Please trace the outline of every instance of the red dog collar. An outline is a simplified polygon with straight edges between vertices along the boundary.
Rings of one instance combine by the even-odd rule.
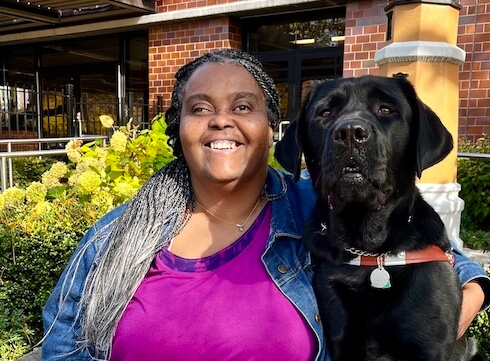
[[[424,249],[407,251],[393,255],[388,253],[378,254],[373,254],[350,248],[346,248],[345,251],[357,255],[357,257],[344,263],[349,265],[366,266],[375,266],[370,275],[371,287],[378,289],[387,289],[391,288],[391,284],[390,275],[384,266],[394,266],[414,264],[428,262],[449,262],[453,267],[454,263],[454,256],[452,252],[444,252],[439,246],[433,245]]]
[[[454,256],[452,252],[444,252],[439,246],[433,245],[424,249],[407,251],[396,254],[381,254],[377,255],[351,249],[344,249],[348,252],[358,255],[357,257],[349,261],[345,262],[345,264],[362,266],[393,266],[404,265],[428,262],[448,262],[452,265],[454,265]]]

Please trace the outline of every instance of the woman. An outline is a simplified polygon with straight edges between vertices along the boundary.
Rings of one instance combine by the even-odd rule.
[[[177,159],[160,171],[145,184],[131,202],[110,212],[91,228],[81,242],[44,309],[45,333],[43,360],[91,360],[328,360],[321,323],[311,284],[312,273],[309,256],[301,244],[301,229],[316,201],[307,174],[296,184],[289,175],[267,167],[268,152],[273,143],[273,129],[279,118],[279,99],[273,83],[256,59],[241,51],[229,49],[206,54],[177,71],[171,105],[166,114],[169,135]],[[483,291],[476,281],[488,282],[479,266],[460,255],[457,269],[465,286],[465,309],[460,328],[464,330],[483,304]]]

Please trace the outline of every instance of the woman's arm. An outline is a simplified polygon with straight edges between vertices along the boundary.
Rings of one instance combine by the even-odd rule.
[[[452,243],[455,259],[455,268],[462,284],[463,294],[463,299],[460,319],[458,331],[458,337],[462,336],[470,325],[476,315],[482,310],[488,307],[490,303],[490,279],[480,265],[476,262],[470,259],[465,255]]]
[[[43,309],[44,337],[42,341],[42,361],[67,360],[83,361],[91,359],[86,348],[80,341],[79,337],[81,310],[80,303],[86,279],[106,241],[112,223],[120,214],[125,206],[121,206],[108,213],[103,217],[85,234],[70,260]]]
[[[42,361],[61,360],[90,360],[89,356],[86,352],[82,352],[82,346],[78,342],[78,333],[80,325],[79,320],[79,304],[84,283],[96,253],[96,251],[91,240],[96,231],[95,228],[91,228],[84,237],[70,260],[43,309],[44,337],[42,343]]]

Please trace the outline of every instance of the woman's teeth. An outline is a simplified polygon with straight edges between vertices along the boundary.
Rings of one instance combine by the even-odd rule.
[[[237,147],[237,146],[236,142],[232,141],[216,141],[210,143],[210,148],[213,149],[233,149]]]

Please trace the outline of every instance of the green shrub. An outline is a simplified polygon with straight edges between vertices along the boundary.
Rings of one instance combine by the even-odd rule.
[[[28,328],[21,311],[17,310],[11,311],[10,309],[6,308],[1,297],[0,298],[0,361],[15,360],[30,350],[30,341],[34,331]]]
[[[480,354],[482,355],[484,360],[490,360],[490,310],[487,309],[479,314],[477,316],[472,323],[469,328],[467,332],[468,336],[474,337],[478,342],[478,346]]]
[[[458,158],[458,182],[461,186],[460,197],[465,201],[465,205],[463,213],[468,216],[464,220],[463,226],[467,227],[473,224],[478,229],[484,231],[490,231],[490,159]],[[474,144],[464,140],[459,141],[459,152],[484,153],[490,154],[490,137],[486,136],[477,140]]]
[[[101,140],[82,145],[82,141],[73,141],[67,144],[67,163],[57,160],[34,179],[38,180],[24,186],[10,188],[0,195],[0,361],[17,359],[42,337],[41,310],[76,246],[87,230],[95,221],[112,208],[129,200],[140,186],[157,170],[173,158],[172,149],[167,145],[166,126],[163,116],[159,115],[153,120],[151,129],[141,131],[129,122],[126,126],[115,128],[109,143],[104,145]],[[38,166],[37,162],[26,162],[28,168]],[[112,124],[105,119],[105,125],[112,128]]]
[[[0,294],[3,299],[3,306],[8,309],[22,311],[24,320],[29,327],[41,331],[40,317],[42,308],[73,251],[79,241],[89,226],[101,215],[92,203],[82,203],[73,198],[61,198],[49,203],[45,202],[35,206],[27,204],[11,209],[0,211],[0,272],[2,279]]]
[[[58,161],[63,160],[66,156],[64,157],[57,157],[53,158],[49,157],[43,158],[37,158],[33,157],[29,158],[18,158],[12,160],[13,166],[13,175],[14,185],[17,187],[24,188],[28,186],[31,182],[40,180],[42,174],[48,170],[52,165]]]
[[[275,146],[274,144],[269,150],[268,164],[274,168],[283,169],[283,168],[275,158],[274,156]]]

